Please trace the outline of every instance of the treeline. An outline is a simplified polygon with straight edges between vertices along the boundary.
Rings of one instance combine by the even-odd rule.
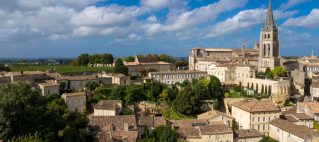
[[[165,54],[152,54],[142,55],[140,54],[135,56],[142,57],[153,57],[157,59],[159,61],[161,61],[171,63],[175,63],[176,61],[177,60],[173,57],[169,55]],[[122,60],[128,62],[132,62],[136,59],[134,58],[136,57],[130,56],[126,57],[123,57]]]
[[[94,137],[85,130],[88,123],[88,119],[86,114],[75,112],[69,112],[66,105],[59,95],[56,94],[44,96],[40,95],[39,92],[31,88],[31,86],[24,83],[18,83],[16,84],[8,84],[0,85],[0,128],[1,126],[0,135],[0,139],[7,141],[18,142],[25,141],[44,142],[42,141],[51,142],[57,141],[66,142],[77,141],[81,142],[88,141],[93,141]]]
[[[5,72],[9,72],[11,70],[10,67],[3,65],[5,64],[0,64],[0,72],[5,71]]]
[[[192,81],[185,81],[182,83],[178,83],[172,86],[169,86],[165,84],[154,81],[140,85],[135,85],[135,84],[123,86],[113,85],[101,86],[96,88],[93,92],[93,96],[92,101],[96,103],[97,102],[104,99],[111,100],[121,100],[128,105],[132,104],[136,102],[144,101],[157,102],[165,102],[176,111],[181,114],[188,115],[195,115],[200,113],[201,100],[215,100],[217,106],[217,101],[221,96],[221,85],[219,79],[213,76],[210,79],[204,78],[197,79]]]
[[[77,57],[77,59],[71,62],[72,65],[79,66],[87,66],[89,64],[113,64],[114,58],[112,54],[105,53],[107,54],[96,54],[92,55],[86,54],[81,54],[81,55]]]

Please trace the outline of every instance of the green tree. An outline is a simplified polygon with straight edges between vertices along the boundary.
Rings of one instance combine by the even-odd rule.
[[[86,90],[90,92],[91,92],[96,89],[97,86],[98,88],[98,83],[94,81],[87,81],[87,83],[86,81],[84,85]]]
[[[232,119],[232,123],[230,124],[232,124],[231,128],[233,129],[231,130],[238,130],[239,128],[238,124],[235,119]]]
[[[127,85],[125,92],[124,101],[128,104],[133,104],[131,103],[136,102],[140,101],[145,100],[145,95],[143,87],[139,85],[129,85],[128,87]]]
[[[264,73],[266,78],[272,79],[273,77],[274,79],[274,76],[270,68],[268,67],[267,66],[265,73]]]
[[[285,74],[285,69],[281,66],[277,66],[279,67],[276,67],[271,71],[274,77],[280,76],[284,76]]]
[[[123,62],[120,58],[116,60],[115,67],[115,73],[121,73],[127,75],[128,75],[128,69],[124,64]]]
[[[268,136],[264,136],[259,142],[280,142]]]
[[[134,62],[135,60],[136,59],[132,56],[130,56],[122,58],[123,61],[130,62]]]
[[[10,70],[10,68],[9,67],[4,65],[5,64],[0,64],[0,71],[2,71],[9,72]]]
[[[90,61],[90,55],[88,54],[81,54],[77,59],[78,63],[82,66],[87,66]]]
[[[180,91],[173,103],[173,108],[180,113],[187,115],[193,115],[198,113],[201,105],[200,100],[194,93],[192,89],[189,87],[187,87]]]
[[[195,94],[198,98],[202,100],[206,100],[211,98],[210,95],[208,87],[204,84],[205,83],[201,81],[197,81],[194,85],[194,88],[193,86]]]
[[[178,137],[178,135],[176,131],[174,130],[169,126],[160,126],[156,128],[154,132],[155,138],[156,138],[156,142],[176,142]]]
[[[221,85],[220,81],[217,77],[213,76],[211,76],[210,79],[209,88],[212,95],[212,98],[216,99],[221,97],[222,96],[221,89]]]
[[[23,136],[14,137],[11,139],[7,141],[11,142],[43,142],[42,138],[40,137],[38,133],[34,133],[36,134],[31,134]]]

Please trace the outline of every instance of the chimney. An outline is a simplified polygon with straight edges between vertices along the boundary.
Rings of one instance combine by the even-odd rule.
[[[129,125],[126,121],[124,124],[124,131],[129,131]]]

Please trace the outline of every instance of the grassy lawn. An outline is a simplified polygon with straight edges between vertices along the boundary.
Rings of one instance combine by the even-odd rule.
[[[11,71],[42,71],[55,70],[59,73],[74,73],[91,72],[95,72],[102,71],[113,72],[113,68],[111,67],[94,67],[80,66],[62,65],[35,65],[27,64],[25,65],[13,65],[9,68],[11,68]]]

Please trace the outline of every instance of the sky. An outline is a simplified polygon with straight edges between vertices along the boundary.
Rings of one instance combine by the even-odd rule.
[[[82,53],[97,54],[110,53],[117,57],[148,53],[165,54],[180,57],[188,56],[190,49],[195,47],[212,48],[238,48],[245,44],[247,48],[253,48],[254,43],[259,42],[260,30],[266,18],[268,0],[0,0],[0,58],[42,58],[65,57],[75,57]],[[280,52],[282,56],[291,56],[310,55],[313,50],[317,56],[319,52],[319,0],[272,0],[275,20],[279,27]]]

